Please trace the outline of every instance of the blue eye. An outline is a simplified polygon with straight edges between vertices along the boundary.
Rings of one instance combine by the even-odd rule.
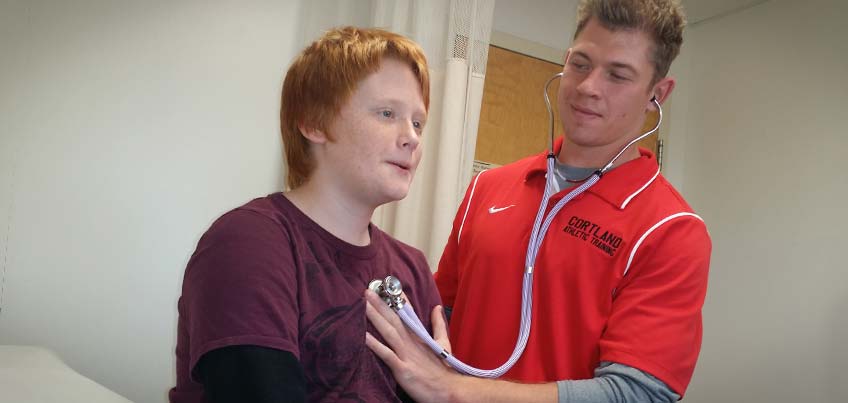
[[[392,118],[394,115],[392,111],[390,110],[383,110],[379,112],[381,116],[387,118]]]

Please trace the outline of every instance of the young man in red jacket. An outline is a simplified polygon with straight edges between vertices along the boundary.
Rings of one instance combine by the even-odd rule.
[[[711,243],[705,224],[660,173],[652,152],[631,146],[595,184],[566,204],[553,218],[533,266],[534,279],[532,321],[527,346],[518,362],[499,381],[469,377],[453,372],[407,333],[393,313],[370,294],[369,317],[386,338],[391,349],[371,338],[368,345],[392,367],[399,382],[419,401],[554,402],[669,402],[681,399],[690,381],[700,349],[702,330],[701,310],[705,298]],[[555,146],[555,187],[548,210],[573,189],[573,184],[605,166],[626,144],[640,135],[647,113],[667,100],[676,82],[666,74],[679,51],[686,17],[676,0],[584,0],[580,6],[575,36],[566,58],[558,94],[558,106],[565,133]],[[504,363],[513,351],[518,335],[525,253],[546,182],[546,152],[479,174],[472,182],[459,209],[435,278],[447,311],[451,311],[450,344],[455,357],[477,368],[492,369]],[[435,329],[442,329],[435,314]]]

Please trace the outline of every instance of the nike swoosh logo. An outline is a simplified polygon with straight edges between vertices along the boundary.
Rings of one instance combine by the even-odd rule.
[[[516,205],[510,205],[508,206],[497,208],[495,206],[491,206],[488,210],[488,211],[490,214],[494,214],[505,210],[515,206]]]

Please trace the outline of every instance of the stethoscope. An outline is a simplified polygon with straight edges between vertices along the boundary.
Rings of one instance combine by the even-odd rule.
[[[532,304],[533,272],[536,258],[548,229],[557,213],[569,202],[598,182],[607,171],[612,168],[615,162],[632,145],[657,131],[661,123],[663,114],[661,106],[655,96],[650,100],[657,106],[659,118],[654,127],[628,143],[605,165],[588,176],[578,180],[566,179],[570,182],[581,183],[560,200],[545,214],[548,202],[553,194],[558,192],[554,175],[555,170],[554,135],[554,115],[548,94],[548,87],[552,81],[564,75],[560,72],[548,79],[544,86],[544,98],[549,117],[550,144],[547,159],[547,168],[546,183],[541,203],[536,215],[527,249],[522,284],[522,300],[519,336],[512,354],[504,364],[494,369],[484,370],[469,366],[452,355],[434,340],[420,321],[411,306],[403,299],[401,282],[393,276],[389,276],[382,280],[374,280],[367,286],[382,298],[396,312],[405,325],[450,365],[459,372],[477,377],[498,378],[508,371],[518,360],[525,349],[529,336],[532,317]]]

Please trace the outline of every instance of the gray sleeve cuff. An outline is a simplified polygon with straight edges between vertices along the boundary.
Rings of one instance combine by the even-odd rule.
[[[602,402],[619,403],[644,402],[657,403],[673,403],[681,398],[660,380],[638,369],[618,363],[602,362],[595,371],[595,378],[583,380],[565,380],[557,382],[559,403],[598,403]]]

